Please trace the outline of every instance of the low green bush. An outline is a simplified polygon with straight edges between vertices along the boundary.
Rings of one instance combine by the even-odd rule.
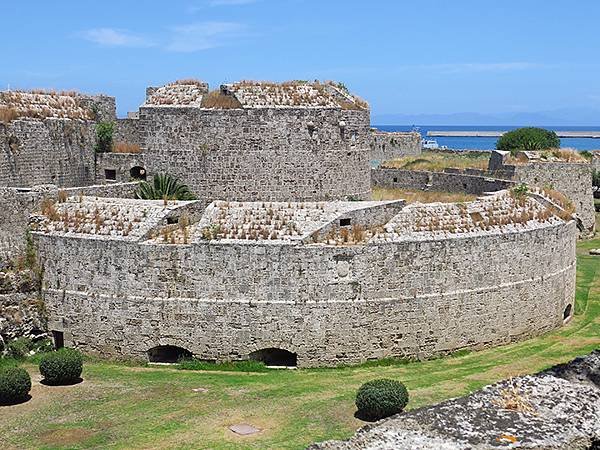
[[[359,413],[366,418],[374,420],[378,420],[392,415],[401,412],[407,404],[409,396],[406,388],[403,383],[395,380],[387,379],[377,379],[363,384],[358,390],[355,403]]]
[[[80,352],[73,349],[64,348],[54,352],[48,353],[43,355],[40,361],[39,368],[41,374],[44,378],[45,383],[53,385],[70,384],[78,381],[81,375],[83,367],[83,358]]]
[[[5,367],[0,369],[0,404],[11,404],[19,402],[27,398],[27,396],[31,389],[31,379],[28,373],[25,369],[17,367]]]
[[[497,140],[496,147],[498,150],[509,151],[513,154],[520,150],[527,150],[531,151],[540,150],[545,150],[555,148],[560,148],[560,140],[555,132],[541,128],[531,127],[515,129],[504,134]]]
[[[23,337],[7,342],[6,349],[7,356],[13,358],[18,359],[22,359],[26,357],[29,353],[32,347],[32,343],[30,339]]]

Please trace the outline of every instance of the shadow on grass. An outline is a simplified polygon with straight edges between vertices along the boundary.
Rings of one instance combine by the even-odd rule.
[[[82,378],[78,378],[73,380],[65,382],[58,383],[52,382],[50,382],[45,379],[41,380],[40,383],[46,386],[71,386],[79,384],[83,382],[84,381]]]
[[[13,406],[23,404],[27,402],[32,399],[32,396],[28,394],[26,396],[19,400],[11,402],[4,402],[0,401],[0,407],[9,406]]]
[[[376,422],[381,419],[374,418],[368,415],[368,414],[361,410],[357,410],[354,414],[354,417],[360,420],[365,422],[372,423]]]

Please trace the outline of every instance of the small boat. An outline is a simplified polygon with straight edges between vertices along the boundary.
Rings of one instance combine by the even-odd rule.
[[[440,146],[436,140],[430,139],[423,139],[421,142],[422,149],[445,149],[448,147],[446,146]]]

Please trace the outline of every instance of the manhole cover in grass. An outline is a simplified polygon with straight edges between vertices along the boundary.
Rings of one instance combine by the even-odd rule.
[[[261,431],[261,430],[251,425],[247,424],[236,424],[229,427],[229,429],[233,432],[240,435],[249,435],[257,433]]]

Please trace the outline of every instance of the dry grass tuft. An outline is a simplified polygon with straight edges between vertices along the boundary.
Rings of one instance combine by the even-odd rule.
[[[465,152],[465,154],[452,154],[429,152],[424,152],[418,156],[409,156],[389,161],[384,162],[381,167],[384,168],[393,168],[406,170],[439,171],[449,168],[465,169],[469,168],[474,169],[487,170],[489,159],[489,155],[485,154],[482,155],[470,152]]]
[[[569,162],[587,162],[587,159],[578,151],[574,149],[568,148],[563,148],[561,149],[553,149],[549,151],[553,157],[562,161]]]
[[[203,96],[201,105],[203,108],[226,109],[238,109],[242,108],[242,104],[232,95],[228,95],[221,92],[221,90],[214,90]]]
[[[122,142],[117,142],[113,145],[112,152],[115,153],[141,153],[141,147],[137,144],[128,143]]]
[[[58,201],[61,203],[65,203],[68,197],[68,195],[66,191],[61,189],[61,190],[58,191]]]
[[[19,116],[19,112],[15,109],[10,107],[0,106],[0,123],[8,123],[18,118]]]
[[[60,220],[60,216],[56,209],[54,200],[49,198],[45,198],[41,203],[41,210],[42,214],[49,218],[52,221],[56,221]]]
[[[433,191],[416,191],[399,189],[393,188],[373,187],[372,192],[372,199],[378,201],[404,199],[408,203],[414,203],[418,202],[423,203],[428,203],[441,202],[445,203],[468,202],[476,199],[475,195],[460,193]]]
[[[53,91],[33,90],[31,91],[10,91],[0,92],[0,121],[7,123],[21,117],[38,119],[55,118],[64,118],[84,120],[91,120],[94,112],[83,106],[77,93],[72,91],[63,91],[59,92]]]
[[[537,414],[528,397],[526,394],[521,392],[517,386],[516,387],[511,377],[508,387],[500,391],[500,397],[494,400],[493,403],[497,406],[503,409],[536,415]]]
[[[183,79],[177,80],[169,84],[172,85],[194,85],[200,87],[204,87],[205,83],[200,80],[191,78],[187,79]]]

